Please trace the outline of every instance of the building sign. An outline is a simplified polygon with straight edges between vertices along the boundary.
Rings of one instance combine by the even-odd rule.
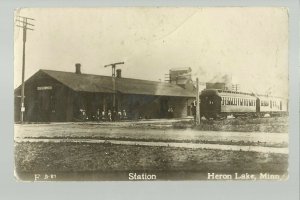
[[[37,87],[37,90],[52,90],[52,86],[39,86],[41,87]]]

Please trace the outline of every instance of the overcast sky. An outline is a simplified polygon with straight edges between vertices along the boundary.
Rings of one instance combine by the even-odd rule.
[[[76,63],[82,63],[82,73],[105,75],[111,75],[111,69],[102,67],[110,63],[124,61],[125,65],[120,66],[123,77],[162,81],[170,68],[191,67],[194,81],[197,76],[201,82],[207,82],[218,76],[229,75],[233,77],[233,81],[240,84],[243,90],[264,93],[271,90],[273,95],[288,96],[288,15],[287,10],[280,8],[115,8],[71,9],[50,9],[23,9],[16,11],[16,15],[34,18],[35,31],[28,31],[26,47],[26,67],[25,78],[28,78],[40,69],[48,69],[74,72]],[[15,27],[15,88],[21,83],[22,53],[22,29]]]

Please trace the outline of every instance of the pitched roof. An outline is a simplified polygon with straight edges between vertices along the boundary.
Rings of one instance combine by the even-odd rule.
[[[186,89],[174,84],[161,82],[152,81],[135,79],[127,78],[116,78],[116,90],[121,93],[128,94],[156,95],[161,96],[172,96],[191,97],[195,97],[195,91]],[[66,72],[49,70],[40,70],[56,80],[60,82],[71,89],[75,91],[94,92],[109,93],[113,93],[112,77],[108,76],[95,75],[87,74],[78,74],[70,72]]]

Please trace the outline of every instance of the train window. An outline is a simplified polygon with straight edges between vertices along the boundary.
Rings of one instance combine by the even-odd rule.
[[[243,101],[244,100],[240,99],[240,105],[243,106]]]

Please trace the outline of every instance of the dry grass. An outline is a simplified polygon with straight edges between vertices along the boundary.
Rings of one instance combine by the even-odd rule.
[[[180,129],[189,128],[193,128],[197,130],[214,131],[227,131],[250,132],[262,132],[283,133],[287,133],[288,131],[288,118],[286,117],[276,117],[272,118],[238,118],[234,119],[214,120],[202,120],[200,125],[199,126],[195,126],[193,121],[183,122],[177,122],[173,123],[173,127],[176,128],[182,128]]]
[[[32,143],[25,142],[21,143],[17,143],[15,149],[15,162],[17,172],[48,172],[52,173],[59,172],[106,172],[144,170],[149,171],[196,171],[200,172],[215,171],[237,172],[241,171],[248,172],[286,172],[288,165],[288,155],[276,154],[269,154],[252,152],[212,150],[204,149],[193,149],[166,147],[133,146],[125,145],[103,144],[69,143]]]

